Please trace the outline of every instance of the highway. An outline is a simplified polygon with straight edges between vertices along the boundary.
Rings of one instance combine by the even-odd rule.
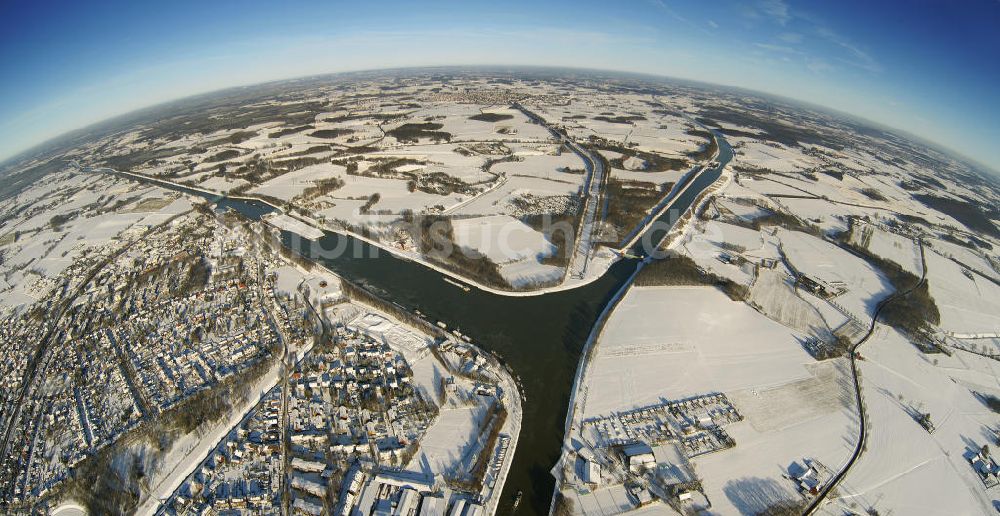
[[[547,128],[552,135],[563,143],[584,162],[586,173],[586,178],[583,190],[583,212],[578,225],[576,237],[573,242],[574,248],[567,270],[569,277],[576,279],[584,279],[586,272],[587,266],[593,247],[594,226],[597,221],[598,210],[600,203],[601,191],[604,185],[605,173],[603,160],[597,158],[588,150],[551,126],[541,117],[519,104],[514,104],[513,107],[519,110],[534,122]]]
[[[572,278],[583,279],[586,273],[587,266],[593,245],[594,226],[597,221],[598,208],[600,204],[601,191],[603,187],[605,174],[603,160],[596,159],[585,149],[575,142],[567,139],[566,144],[584,160],[587,172],[587,178],[584,190],[584,210],[579,223],[578,233],[574,243],[574,253],[569,262],[568,273]]]

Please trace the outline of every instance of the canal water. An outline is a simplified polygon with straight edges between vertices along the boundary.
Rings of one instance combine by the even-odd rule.
[[[395,255],[352,237],[328,232],[316,242],[285,231],[281,239],[288,246],[337,273],[410,310],[419,310],[430,322],[441,321],[469,336],[477,346],[497,353],[521,380],[524,398],[522,427],[513,462],[499,505],[498,514],[510,514],[515,493],[524,493],[517,514],[547,514],[554,486],[554,478],[550,471],[560,457],[566,415],[575,374],[584,344],[601,311],[642,262],[639,258],[625,258],[617,262],[600,278],[579,288],[526,297],[503,296],[474,288],[467,291],[444,281],[441,273]],[[680,214],[686,210],[702,190],[716,180],[732,156],[732,151],[721,135],[716,134],[720,149],[719,166],[701,173],[686,191],[676,198],[669,213],[662,215],[659,226],[649,231],[655,243],[659,241]],[[274,209],[264,202],[212,197],[195,190],[177,188],[210,199],[220,207],[229,207],[252,219],[257,219]],[[344,250],[325,258],[317,257],[316,248]],[[641,245],[631,251],[639,257],[647,256]]]

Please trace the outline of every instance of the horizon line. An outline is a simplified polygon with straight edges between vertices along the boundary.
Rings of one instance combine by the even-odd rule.
[[[141,107],[125,110],[91,122],[80,125],[26,147],[0,159],[0,174],[44,151],[47,146],[59,145],[60,140],[74,137],[75,133],[91,130],[103,124],[112,123],[116,120],[173,104],[241,89],[307,79],[351,74],[415,70],[473,68],[494,69],[507,68],[522,69],[567,70],[637,75],[662,80],[697,83],[701,85],[736,90],[793,104],[803,104],[807,107],[824,111],[831,115],[870,125],[874,129],[891,132],[949,155],[974,169],[981,169],[995,179],[1000,179],[1000,168],[995,168],[945,144],[882,122],[813,101],[745,87],[737,85],[718,83],[692,78],[625,69],[577,67],[561,65],[499,64],[474,64],[462,63],[387,67],[383,68],[363,68],[335,71],[326,71],[310,74],[270,79],[254,82],[236,84],[174,97],[151,103]]]

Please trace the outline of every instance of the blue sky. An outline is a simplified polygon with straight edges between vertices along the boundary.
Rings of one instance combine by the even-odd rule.
[[[748,88],[813,102],[915,133],[994,167],[993,149],[1000,140],[1000,0],[958,2],[915,0],[897,2],[752,0],[707,2],[671,0],[597,1],[412,2],[384,1],[266,2],[185,2],[161,2],[3,2],[0,6],[0,160],[66,131],[158,102],[231,86],[318,73],[400,66],[483,64],[555,65],[636,71]]]

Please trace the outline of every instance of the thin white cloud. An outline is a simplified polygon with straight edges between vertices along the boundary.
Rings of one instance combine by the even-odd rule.
[[[826,27],[817,27],[817,35],[848,52],[849,58],[838,58],[841,62],[875,73],[880,73],[883,69],[881,65],[874,57],[854,43],[848,38]]]
[[[823,59],[819,58],[809,58],[806,62],[806,66],[808,70],[816,74],[819,74],[831,71],[835,69],[835,67],[827,61]]]
[[[754,46],[768,51],[786,54],[801,55],[805,53],[797,48],[791,46],[757,42]]]
[[[673,9],[663,0],[650,0],[650,4],[658,8],[677,21],[706,34],[713,34],[706,29],[703,25],[696,23],[685,17],[679,14]]]
[[[828,27],[823,21],[806,12],[792,11],[784,0],[759,0],[758,2],[744,6],[745,11],[749,17],[758,19],[765,18],[783,27],[794,20],[796,27],[811,29],[806,31],[812,33],[842,51],[843,56],[827,55],[821,57],[813,57],[806,64],[807,68],[814,72],[820,72],[832,69],[832,60],[872,73],[881,73],[883,69],[882,65],[873,55],[844,35]],[[785,31],[774,36],[783,45],[769,44],[757,44],[760,48],[774,52],[781,52],[788,54],[793,45],[799,45],[804,39],[803,33],[796,31]],[[806,51],[800,53],[806,56]]]
[[[760,11],[769,19],[782,26],[786,25],[792,18],[790,10],[784,0],[761,0],[757,5]]]
[[[803,35],[799,33],[793,32],[785,32],[778,35],[778,39],[786,43],[793,44],[797,44],[803,42]]]

